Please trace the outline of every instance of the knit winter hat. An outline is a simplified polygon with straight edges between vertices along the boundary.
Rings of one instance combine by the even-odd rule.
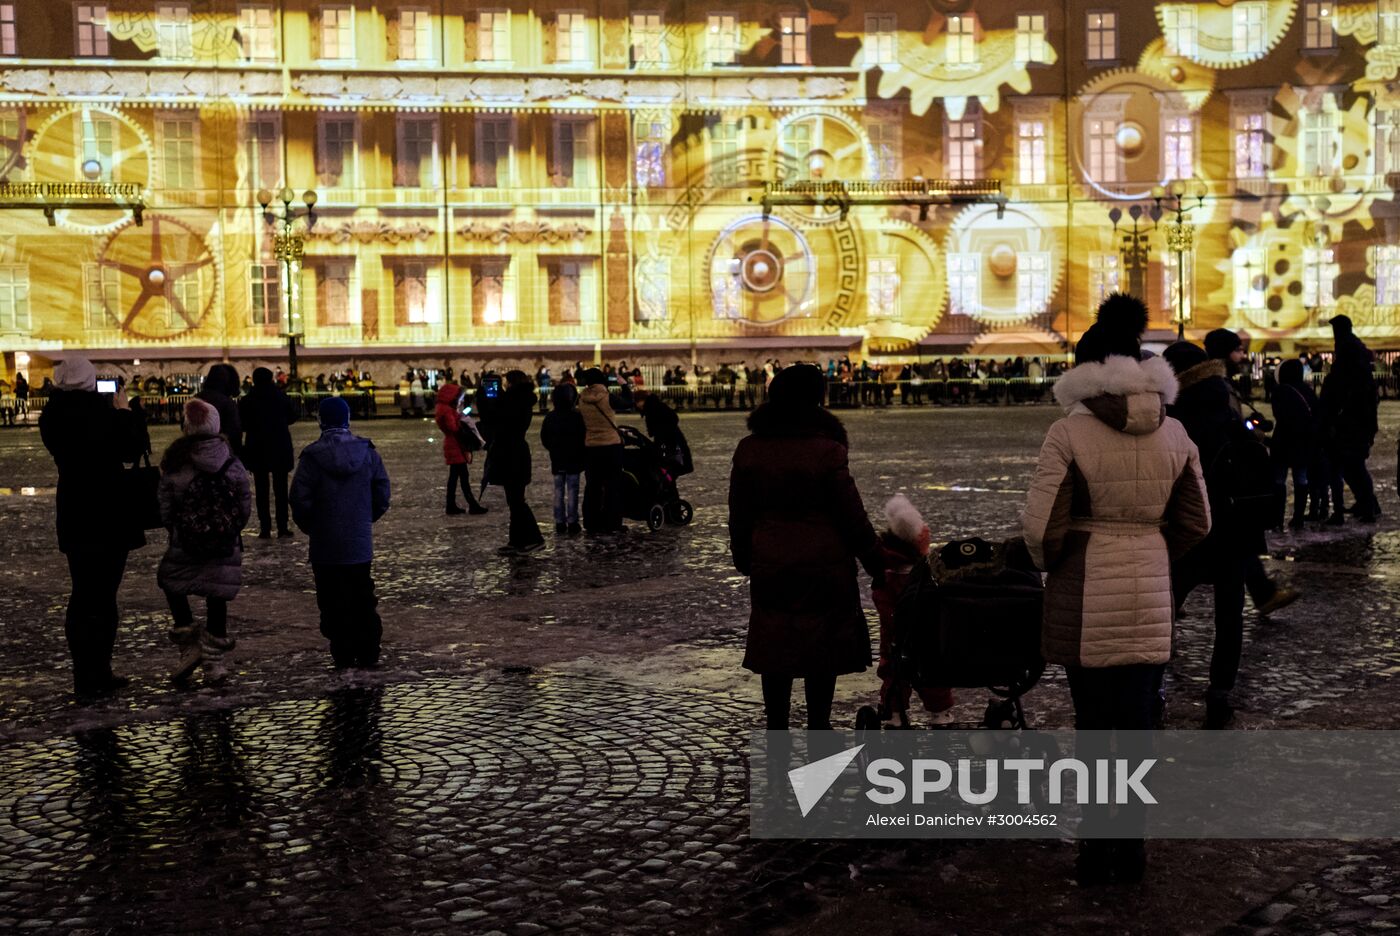
[[[318,411],[319,425],[322,430],[348,428],[350,421],[350,409],[345,400],[339,397],[327,397],[320,402]]]
[[[906,496],[899,494],[889,499],[885,506],[885,514],[889,531],[901,540],[910,543],[916,543],[925,528],[926,524],[919,511]]]
[[[1208,333],[1205,337],[1204,342],[1206,353],[1210,358],[1221,359],[1227,358],[1235,351],[1243,347],[1242,339],[1236,332],[1223,328],[1218,328]]]
[[[825,378],[821,371],[814,366],[806,364],[789,365],[777,373],[770,384],[768,392],[769,398],[775,407],[796,409],[806,407],[820,407],[823,403],[825,395]]]
[[[186,436],[203,435],[216,435],[220,433],[221,427],[219,413],[214,407],[199,399],[191,399],[186,404],[184,410],[184,422],[183,431]]]
[[[85,358],[77,356],[69,356],[55,365],[54,384],[59,390],[92,392],[96,390],[97,375],[93,364]]]
[[[1162,356],[1171,367],[1174,373],[1178,375],[1195,366],[1207,362],[1210,358],[1203,349],[1192,343],[1185,341],[1178,341],[1167,347],[1163,352]]]
[[[252,373],[252,380],[255,386],[270,385],[273,383],[274,374],[271,370],[265,367],[257,367]]]

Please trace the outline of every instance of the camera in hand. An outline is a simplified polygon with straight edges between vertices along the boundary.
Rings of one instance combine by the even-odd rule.
[[[486,399],[495,399],[499,397],[501,392],[502,382],[500,377],[495,375],[489,375],[482,379],[483,394]]]
[[[98,393],[114,395],[118,392],[118,382],[115,380],[98,380],[96,387]]]

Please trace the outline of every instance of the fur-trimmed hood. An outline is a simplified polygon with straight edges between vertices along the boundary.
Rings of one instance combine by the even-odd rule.
[[[844,447],[850,447],[845,427],[838,418],[822,407],[805,407],[795,410],[784,408],[775,408],[772,403],[764,403],[753,411],[747,421],[748,429],[755,435],[767,437],[792,437],[821,436],[837,442]]]
[[[1102,362],[1088,362],[1076,366],[1058,380],[1054,389],[1055,398],[1068,415],[1090,414],[1114,429],[1134,435],[1144,435],[1155,431],[1166,417],[1165,406],[1175,401],[1178,391],[1177,379],[1167,361],[1157,356],[1140,362],[1129,357],[1113,355]]]
[[[1188,368],[1178,375],[1177,379],[1180,390],[1185,390],[1208,379],[1215,378],[1228,379],[1225,364],[1221,359],[1211,359]]]

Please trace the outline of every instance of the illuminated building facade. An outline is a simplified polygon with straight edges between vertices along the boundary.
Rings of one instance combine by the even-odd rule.
[[[79,348],[102,360],[279,356],[289,288],[297,290],[306,354],[371,359],[627,356],[660,360],[780,355],[1053,354],[1075,340],[1102,294],[1132,287],[1150,302],[1155,336],[1173,336],[1180,306],[1194,335],[1221,325],[1247,330],[1260,348],[1326,344],[1325,319],[1345,311],[1374,346],[1400,343],[1400,83],[1400,0],[1347,3],[1256,0],[1162,3],[1063,0],[1017,3],[863,0],[847,4],[561,0],[528,4],[453,0],[0,0],[0,177],[26,182],[114,181],[139,185],[146,207],[143,225],[115,210],[6,211],[0,231],[0,350],[48,356]],[[764,217],[763,183],[917,180],[1000,184],[999,197],[939,198],[932,204],[780,204]],[[300,277],[283,277],[257,191],[287,187],[319,195]],[[1196,236],[1180,270],[1151,195],[1183,182]]]

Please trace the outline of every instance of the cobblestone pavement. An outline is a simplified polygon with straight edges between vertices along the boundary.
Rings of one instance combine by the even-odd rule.
[[[1161,842],[1154,845],[1149,883],[1125,892],[1078,892],[1068,880],[1070,849],[1057,843],[785,843],[748,841],[744,744],[758,717],[756,682],[739,668],[748,595],[728,560],[723,508],[729,453],[743,430],[739,415],[684,416],[700,470],[681,485],[697,511],[691,527],[632,532],[617,541],[561,540],[525,559],[497,558],[507,518],[498,492],[486,518],[443,518],[441,447],[428,421],[381,421],[358,427],[376,440],[394,481],[394,508],[377,530],[376,573],[386,625],[386,668],[349,679],[333,674],[317,626],[304,540],[248,541],[244,591],[231,608],[233,678],[225,689],[175,692],[164,678],[175,653],[163,638],[169,619],[153,577],[163,535],[132,556],[123,590],[117,669],[134,677],[131,689],[109,703],[83,708],[71,703],[61,626],[67,571],[52,542],[53,468],[34,430],[0,431],[0,929],[98,932],[288,931],[631,932],[986,932],[1103,929],[1130,932],[1345,932],[1400,924],[1400,854],[1386,843]],[[1375,469],[1387,514],[1379,525],[1275,537],[1270,571],[1305,587],[1306,597],[1267,624],[1250,615],[1239,695],[1241,727],[1394,727],[1400,659],[1393,623],[1400,600],[1393,445],[1400,410],[1385,409]],[[1050,408],[862,412],[848,416],[854,473],[873,514],[891,493],[905,492],[924,510],[937,539],[1011,534]],[[1198,723],[1212,632],[1208,593],[1189,601],[1169,682],[1173,727]],[[1037,725],[1070,724],[1062,673],[1053,669],[1025,701]],[[837,711],[848,717],[875,689],[870,675],[840,680]],[[531,497],[548,523],[548,473],[538,451]],[[986,694],[963,692],[958,717],[975,722]]]

